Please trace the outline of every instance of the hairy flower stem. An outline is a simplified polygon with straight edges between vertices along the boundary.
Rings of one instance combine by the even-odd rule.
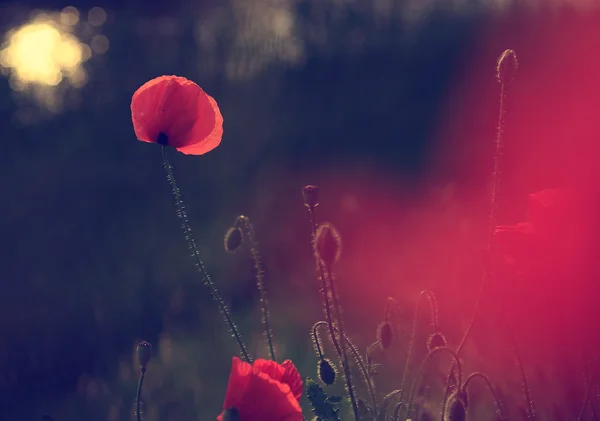
[[[492,177],[493,181],[490,203],[490,211],[488,225],[487,248],[487,253],[484,271],[478,293],[474,310],[468,326],[457,348],[456,352],[459,356],[466,342],[472,331],[475,322],[478,317],[481,307],[483,294],[488,284],[490,277],[490,262],[486,260],[491,259],[493,248],[493,239],[495,230],[497,223],[496,213],[497,209],[497,201],[499,186],[499,175],[501,149],[503,144],[503,136],[505,123],[504,118],[505,112],[504,105],[506,94],[506,86],[501,82],[499,109],[498,125],[497,129],[493,162],[493,173]],[[444,397],[442,405],[442,411],[441,420],[444,420],[445,409],[450,392],[450,383],[454,370],[454,364],[452,364],[447,378]]]
[[[399,404],[402,405],[404,396],[404,390],[407,377],[411,362],[418,319],[420,307],[424,296],[428,299],[430,306],[432,324],[435,332],[439,331],[439,323],[438,318],[437,303],[433,292],[426,290],[420,292],[415,308],[413,319],[413,323],[408,346],[407,355],[404,368],[402,381],[399,390]]]
[[[358,411],[358,407],[354,391],[349,364],[346,352],[346,345],[343,339],[345,334],[341,307],[335,285],[335,277],[332,268],[327,264],[325,271],[329,286],[331,291],[331,295],[337,323],[337,328],[339,336],[339,341],[341,348],[342,365],[346,382],[346,385],[354,413],[356,421],[359,421]]]
[[[377,402],[375,388],[370,378],[364,361],[357,347],[352,342],[348,336],[344,333],[343,336],[344,341],[352,353],[360,372],[367,387],[372,406],[376,411],[377,407]],[[313,343],[314,343],[320,358],[323,358],[322,349],[318,333],[318,328],[324,326],[328,325],[326,321],[319,321],[313,325],[312,331]],[[334,328],[335,331],[339,333],[338,329]]]
[[[467,377],[465,381],[463,386],[463,390],[467,390],[468,387],[471,381],[476,378],[479,378],[483,380],[491,394],[495,402],[499,414],[502,421],[507,421],[507,418],[504,412],[499,398],[493,385],[488,376],[483,373],[479,372],[474,372]]]
[[[136,396],[136,419],[137,421],[141,421],[140,404],[141,393],[144,379],[146,371],[146,367],[141,367],[141,373],[139,379]]]
[[[254,263],[256,274],[257,287],[259,291],[260,297],[262,320],[263,325],[268,344],[271,357],[272,360],[276,361],[274,346],[272,336],[272,331],[270,325],[270,313],[266,289],[264,281],[264,271],[257,241],[255,240],[253,227],[248,218],[244,216],[243,220],[244,226],[244,230],[250,242],[250,250]]]
[[[450,354],[456,364],[458,371],[458,389],[460,389],[462,382],[462,369],[460,361],[457,354],[453,351],[446,347],[439,347],[430,351],[425,359],[420,366],[418,371],[409,396],[407,410],[407,414],[410,414],[416,391],[420,380],[427,363],[431,360],[433,356],[440,352],[446,352]],[[400,403],[396,405],[394,413],[394,420],[399,420],[399,414],[402,404]]]
[[[335,331],[331,314],[331,304],[329,299],[330,295],[324,265],[315,253],[316,266],[317,266],[318,277],[321,282],[321,290],[323,297],[325,315],[327,324],[329,328],[330,337],[340,361],[343,363],[343,357],[342,350]],[[311,240],[313,244],[316,240],[316,234],[317,228],[315,212],[315,206],[308,206],[311,228]],[[355,413],[356,421],[358,421],[358,415],[357,406],[353,406],[353,411],[356,407]],[[347,385],[348,383],[348,378],[344,369],[344,375]]]
[[[504,301],[502,307],[503,314],[505,321],[511,340],[514,354],[521,377],[524,396],[526,402],[527,414],[528,421],[534,420],[535,414],[531,397],[528,379],[526,373],[518,346],[518,343],[514,327],[508,316]]]
[[[249,354],[238,330],[226,305],[218,291],[217,287],[212,281],[201,260],[195,240],[192,234],[184,204],[182,200],[180,191],[175,179],[172,168],[167,156],[166,149],[163,145],[162,150],[163,165],[166,171],[168,181],[171,185],[177,211],[177,216],[182,222],[182,228],[184,232],[184,236],[195,260],[197,269],[201,275],[203,282],[209,289],[213,299],[217,302],[219,309],[223,315],[227,324],[241,351],[242,357],[249,363],[253,363]]]

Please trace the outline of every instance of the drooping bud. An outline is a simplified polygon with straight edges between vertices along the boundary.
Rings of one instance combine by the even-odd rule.
[[[458,394],[454,393],[456,394],[451,395],[448,401],[446,409],[445,420],[450,421],[465,421],[466,417],[466,409],[463,401],[458,396]]]
[[[381,323],[378,327],[377,332],[377,338],[379,341],[380,346],[382,350],[387,350],[391,345],[393,341],[394,337],[394,331],[393,327],[390,322],[385,322]]]
[[[341,253],[341,236],[335,227],[331,224],[326,222],[319,225],[315,237],[313,246],[316,254],[320,261],[326,265],[330,266],[337,262]]]
[[[336,372],[335,368],[331,362],[331,361],[325,358],[321,358],[319,362],[318,367],[318,374],[319,378],[323,383],[327,385],[331,385],[335,382],[336,376]]]
[[[305,206],[310,207],[316,207],[319,203],[318,198],[318,194],[319,190],[318,186],[312,185],[307,185],[302,188],[302,193],[304,201]]]
[[[229,228],[226,233],[224,239],[224,245],[226,252],[233,253],[243,244],[244,236],[241,228],[235,226]]]
[[[238,421],[239,419],[239,411],[235,408],[230,408],[224,411],[222,421]]]
[[[428,339],[427,342],[427,347],[429,351],[431,351],[436,348],[446,346],[447,342],[445,337],[442,333],[438,332],[434,332],[436,333],[431,334]]]
[[[138,361],[143,370],[145,369],[151,358],[152,354],[152,345],[146,341],[142,341],[137,345],[136,349]]]
[[[517,57],[515,51],[511,49],[506,49],[499,57],[497,63],[496,74],[498,81],[502,84],[506,86],[513,82],[516,76],[519,65]]]

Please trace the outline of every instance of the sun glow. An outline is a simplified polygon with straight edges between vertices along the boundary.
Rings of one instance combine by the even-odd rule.
[[[80,42],[77,38],[52,20],[39,18],[10,32],[7,37],[7,41],[0,52],[0,67],[10,70],[12,86],[20,86],[34,84],[49,86],[57,86],[65,77],[73,80],[77,86],[83,77],[81,64],[88,56],[85,45]]]

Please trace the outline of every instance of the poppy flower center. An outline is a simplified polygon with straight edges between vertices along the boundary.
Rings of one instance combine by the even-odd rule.
[[[164,146],[168,145],[168,137],[166,133],[162,132],[160,132],[157,137],[157,138],[156,142],[161,145],[165,145]]]

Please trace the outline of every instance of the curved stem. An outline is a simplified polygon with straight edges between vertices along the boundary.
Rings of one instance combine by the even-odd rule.
[[[332,268],[328,264],[325,269],[326,273],[326,277],[328,280],[334,309],[336,316],[337,324],[341,345],[342,366],[345,374],[346,384],[354,413],[356,421],[359,421],[359,416],[358,407],[354,391],[348,359],[346,353],[346,348],[344,338],[345,333],[341,307],[335,285],[335,280]]]
[[[505,415],[501,405],[500,400],[491,381],[488,376],[483,373],[479,372],[474,372],[467,377],[462,388],[466,391],[470,383],[474,378],[478,378],[482,379],[485,383],[488,389],[492,395],[498,410],[500,416],[503,421],[506,421],[507,419],[506,415]]]
[[[458,388],[460,389],[462,382],[462,369],[460,361],[458,358],[457,354],[453,351],[446,347],[439,347],[430,351],[425,359],[419,368],[418,372],[409,396],[408,404],[407,409],[407,413],[410,414],[414,397],[416,390],[424,369],[427,363],[431,360],[433,356],[439,352],[447,352],[451,354],[458,369]],[[394,412],[394,420],[398,420],[399,413],[402,403],[398,403]]]
[[[324,355],[323,355],[319,337],[318,335],[317,328],[322,324],[328,325],[327,324],[327,322],[321,321],[314,324],[311,330],[312,334],[313,344],[314,344],[320,359],[324,359]]]
[[[430,307],[432,322],[435,331],[439,330],[438,314],[437,309],[437,302],[432,291],[424,290],[420,292],[415,308],[413,319],[413,323],[410,337],[407,352],[407,356],[404,368],[401,384],[399,390],[399,404],[402,404],[404,396],[404,390],[407,377],[411,362],[418,319],[421,302],[423,297],[427,296]]]
[[[353,355],[357,363],[359,370],[368,389],[372,405],[375,410],[377,409],[377,400],[374,386],[371,381],[367,369],[358,349],[352,342],[348,336],[344,332],[343,338]],[[321,358],[322,357],[320,343],[318,335],[318,328],[322,326],[326,326],[328,322],[320,321],[313,325],[313,339]]]
[[[138,384],[136,396],[136,419],[137,421],[141,421],[140,406],[140,400],[143,383],[146,371],[146,367],[141,367],[141,372]]]
[[[212,281],[203,264],[194,238],[192,234],[184,204],[182,200],[180,191],[176,182],[171,165],[168,159],[165,146],[161,147],[162,152],[163,164],[167,174],[167,178],[172,187],[172,192],[174,197],[177,210],[177,217],[181,220],[185,238],[196,262],[197,269],[201,275],[203,282],[209,289],[213,299],[217,302],[219,309],[223,315],[229,328],[237,343],[245,360],[249,363],[253,362],[243,342],[240,334],[230,314],[228,309],[218,291],[217,287]]]

